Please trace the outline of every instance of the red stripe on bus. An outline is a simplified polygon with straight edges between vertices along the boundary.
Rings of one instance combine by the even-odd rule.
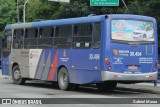
[[[51,67],[49,75],[48,80],[53,80],[55,72],[57,67],[58,57],[58,50],[55,55],[54,59],[52,63],[52,67]]]

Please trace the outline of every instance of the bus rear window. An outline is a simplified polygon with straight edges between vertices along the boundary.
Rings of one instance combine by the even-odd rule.
[[[153,22],[149,21],[135,20],[112,20],[111,25],[111,36],[112,40],[120,41],[135,42],[154,42],[154,27]]]

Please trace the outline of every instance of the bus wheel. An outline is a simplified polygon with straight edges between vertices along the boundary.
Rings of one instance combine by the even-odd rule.
[[[72,88],[72,84],[69,83],[69,75],[67,69],[64,67],[63,67],[59,70],[58,75],[58,84],[60,89],[63,90],[68,90]]]
[[[99,91],[111,91],[115,89],[117,85],[117,82],[116,82],[106,81],[108,82],[98,83],[96,85]]]
[[[22,78],[21,76],[21,72],[18,65],[14,66],[12,75],[13,83],[16,84],[20,85],[24,84],[26,79]]]

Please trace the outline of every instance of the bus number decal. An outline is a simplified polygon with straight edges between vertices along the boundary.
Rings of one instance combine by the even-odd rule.
[[[142,52],[130,52],[130,56],[142,56]]]
[[[100,54],[89,54],[89,59],[92,60],[99,60],[100,58]]]

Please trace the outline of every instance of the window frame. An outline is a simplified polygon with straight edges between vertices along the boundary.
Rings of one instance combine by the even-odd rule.
[[[25,28],[24,31],[25,32],[24,35],[25,35],[24,38],[24,49],[37,49],[38,47],[38,36],[39,34],[38,27],[32,27],[30,28]],[[32,31],[30,30],[33,30],[34,28],[34,36],[28,36],[30,33],[28,33]],[[25,44],[26,40],[29,40],[29,43]],[[33,45],[32,44],[32,43],[36,42],[35,43],[37,44]],[[26,29],[27,30],[27,38],[26,35]],[[31,40],[36,40],[33,42],[31,42]],[[32,45],[29,45],[27,44],[31,44]],[[26,48],[27,47],[29,48]]]
[[[41,26],[43,27],[39,27],[38,30],[38,41],[37,39],[38,44],[37,42],[38,49],[51,48],[53,48],[53,41],[55,40],[53,40],[55,33],[55,26]],[[50,45],[42,43],[41,42],[42,39],[52,39],[52,44]],[[51,33],[50,31],[50,36],[45,36],[44,33],[44,29],[48,29],[46,28],[50,29]],[[42,35],[42,36],[41,37],[41,35]]]
[[[20,29],[13,29],[13,40],[12,40],[12,47],[13,49],[23,49],[24,48],[24,28],[20,28]],[[19,33],[17,33],[17,31],[21,30],[21,35],[18,35]],[[16,40],[16,43],[14,42]],[[16,37],[15,39],[14,37]],[[18,38],[21,37],[21,38]],[[15,32],[16,32],[16,33]],[[16,35],[16,36],[15,36]],[[17,47],[17,48],[16,48]]]
[[[71,49],[72,47],[72,34],[73,36],[72,29],[72,24],[69,24],[65,25],[59,25],[55,26],[55,28],[54,33],[55,31],[54,36],[53,40],[54,38],[53,42],[54,40],[53,47],[56,49]],[[69,30],[70,32],[69,36],[64,35],[66,36],[63,35],[63,37],[60,32],[61,32],[60,28],[61,30],[61,27],[65,27],[68,26],[67,29],[71,29]],[[55,41],[59,39],[66,39],[65,43],[66,42],[66,43],[65,44],[60,44],[57,45],[57,41]],[[68,44],[66,44],[67,43],[67,37],[68,39],[69,37],[68,41],[70,38],[70,42],[68,42]],[[64,32],[67,31],[69,31],[65,29],[65,31],[63,28]],[[59,45],[63,46],[62,47],[58,46]],[[58,27],[58,31],[57,33],[57,29]]]
[[[92,45],[93,39],[92,41],[93,37],[93,26],[94,28],[93,23],[76,23],[78,24],[74,24],[73,27],[73,31],[72,44],[72,48],[75,49],[92,49]],[[81,25],[86,27],[87,29],[87,31],[84,33],[89,33],[84,35],[86,36],[79,36],[75,34],[75,26],[78,27],[76,26],[81,26]],[[89,38],[88,42],[84,41],[87,39],[83,39],[85,40],[81,42],[82,41],[76,42],[78,41],[74,40],[76,38]],[[89,32],[90,28],[89,29],[88,31],[88,26],[90,27],[91,25],[92,29],[91,34],[89,34],[90,30]],[[79,32],[77,29],[77,34]],[[82,44],[82,48],[81,46]],[[78,37],[75,37],[76,36]],[[79,46],[76,46],[77,45]]]

